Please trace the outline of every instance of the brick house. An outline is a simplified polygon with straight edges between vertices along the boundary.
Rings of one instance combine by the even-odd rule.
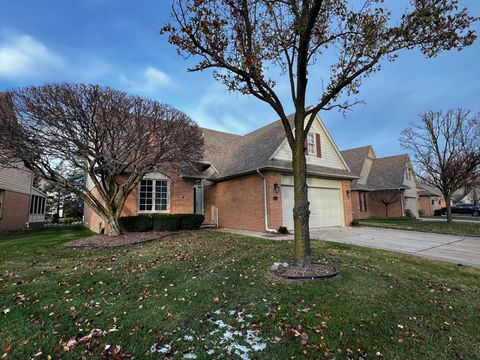
[[[259,231],[277,230],[281,225],[293,230],[293,193],[292,156],[281,121],[277,121],[243,136],[207,129],[203,129],[205,148],[202,172],[198,174],[164,173],[160,171],[147,174],[136,189],[130,194],[121,216],[157,213],[195,213],[204,214],[206,222],[215,224],[220,227]],[[333,226],[348,226],[352,221],[350,181],[357,178],[351,172],[330,135],[321,120],[317,116],[307,137],[306,148],[310,208],[311,212],[310,223],[311,228],[317,228]],[[101,219],[89,208],[85,205],[84,222],[90,229],[97,231],[104,226]]]
[[[30,171],[13,168],[0,168],[0,232],[7,231],[21,230],[30,227],[40,227],[44,225],[45,219],[46,194],[33,187],[33,176]]]
[[[405,154],[386,157],[381,158],[377,158],[372,146],[368,145],[363,147],[350,149],[342,151],[341,153],[352,172],[358,179],[353,180],[351,185],[352,197],[352,205],[353,219],[362,219],[372,217],[385,217],[386,213],[385,205],[375,199],[374,193],[379,191],[388,192],[398,192],[398,200],[388,206],[388,217],[400,217],[405,215],[405,211],[408,209],[412,212],[414,216],[418,217],[419,193],[418,187],[409,156]]]
[[[434,215],[434,211],[442,208],[446,206],[446,202],[440,190],[432,186],[419,182],[418,184],[420,189],[419,194],[419,207],[423,212],[426,216],[430,216]]]

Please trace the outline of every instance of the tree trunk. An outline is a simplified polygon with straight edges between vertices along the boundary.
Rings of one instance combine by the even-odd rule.
[[[446,202],[447,218],[447,223],[452,224],[450,223],[454,223],[453,222],[451,207],[451,195],[447,195],[445,198]]]
[[[108,235],[111,236],[117,236],[122,234],[122,232],[119,224],[118,217],[114,215],[110,215],[108,219],[109,230]]]
[[[309,208],[306,169],[306,161],[304,149],[304,141],[302,137],[296,137],[295,146],[292,152],[293,154],[293,166],[294,188],[294,207],[293,211],[294,227],[294,251],[295,263],[299,266],[305,267],[311,265],[311,253],[309,227],[309,217],[310,213]]]
[[[385,204],[385,212],[387,218],[388,216],[388,205],[390,204]]]

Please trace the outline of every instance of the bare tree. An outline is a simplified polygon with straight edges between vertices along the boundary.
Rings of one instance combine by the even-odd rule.
[[[121,234],[118,220],[127,197],[138,184],[145,174],[156,169],[180,171],[186,169],[202,158],[203,150],[203,138],[197,125],[185,114],[164,104],[134,96],[107,87],[79,84],[55,84],[9,91],[0,104],[0,147],[4,150],[0,154],[0,164],[14,167],[20,161],[35,174],[70,191],[78,196],[109,224],[110,235]],[[95,188],[84,182],[71,181],[67,175],[70,170],[83,170]]]
[[[480,204],[480,178],[475,178],[470,183],[466,185],[464,193],[469,196],[474,204]],[[480,170],[478,173],[480,174]]]
[[[345,110],[359,100],[351,97],[359,92],[362,78],[380,70],[381,60],[395,61],[398,51],[418,48],[428,57],[434,57],[443,50],[461,49],[472,44],[476,38],[474,32],[469,30],[470,24],[478,19],[469,15],[466,9],[458,10],[456,0],[414,0],[404,13],[394,16],[381,1],[370,0],[195,0],[176,0],[172,9],[172,23],[164,26],[160,33],[169,35],[169,42],[176,46],[180,54],[187,58],[194,57],[200,60],[189,70],[198,71],[213,69],[213,76],[230,90],[252,95],[270,105],[276,112],[282,121],[293,157],[295,258],[296,264],[305,266],[311,263],[309,225],[309,206],[306,179],[306,160],[304,152],[304,143],[315,117],[319,112],[337,108]],[[287,103],[281,100],[281,95],[275,88],[276,81],[270,74],[270,68],[280,68],[282,76],[288,79],[291,102],[295,110],[293,128],[289,123],[285,109]],[[316,63],[331,74],[328,79],[316,79],[309,83],[309,71]],[[319,100],[312,107],[306,108],[306,98],[311,95]],[[341,95],[348,96],[348,101],[341,101]],[[308,84],[313,85],[313,91],[310,95]]]
[[[388,217],[388,207],[389,205],[399,201],[401,197],[401,193],[400,190],[379,190],[370,193],[370,197],[374,200],[381,203],[385,206],[385,216]]]
[[[431,111],[421,115],[421,123],[417,125],[412,125],[403,131],[400,138],[401,146],[411,153],[416,167],[417,176],[425,183],[440,189],[446,201],[447,215],[447,222],[452,223],[451,206],[451,197],[455,191],[470,184],[479,176],[480,158],[480,139],[477,135],[480,124],[480,116],[461,109],[436,112]]]

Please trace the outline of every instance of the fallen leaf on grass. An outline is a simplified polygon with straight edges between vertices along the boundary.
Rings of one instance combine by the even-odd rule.
[[[67,342],[62,344],[64,350],[68,352],[83,344],[88,343],[91,339],[104,336],[106,332],[99,329],[96,329],[91,331],[91,333],[78,339],[71,339]]]

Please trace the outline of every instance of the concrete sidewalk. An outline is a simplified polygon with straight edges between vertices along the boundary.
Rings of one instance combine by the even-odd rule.
[[[311,230],[311,238],[326,241],[330,241],[374,248],[405,253],[426,258],[445,261],[458,264],[480,267],[480,238],[447,235],[430,233],[377,228],[361,227],[347,227],[345,228],[330,228]],[[294,235],[277,235],[239,230],[223,229],[216,230],[242,235],[257,237],[273,240],[292,240]]]

